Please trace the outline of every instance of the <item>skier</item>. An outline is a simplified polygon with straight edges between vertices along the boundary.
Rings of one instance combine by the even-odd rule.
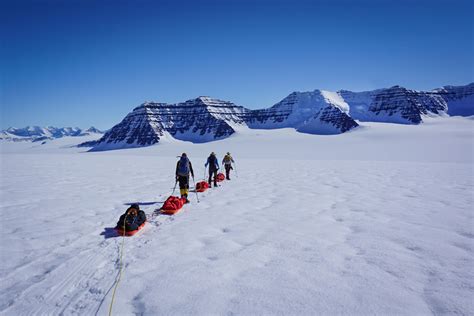
[[[222,161],[223,166],[224,165],[226,173],[226,179],[229,180],[230,180],[230,170],[233,170],[232,163],[235,163],[230,153],[231,152],[227,152],[227,153],[224,157]]]
[[[189,185],[189,173],[194,179],[194,174],[191,162],[188,158],[186,153],[182,153],[180,159],[177,163],[176,170],[176,182],[180,182],[179,183],[181,198],[185,199],[187,204],[190,202],[187,197],[188,197]]]
[[[217,187],[217,172],[219,169],[218,159],[217,158],[214,152],[212,152],[208,158],[206,163],[205,166],[206,168],[209,164],[209,177],[208,182],[211,187],[211,181],[213,175],[214,177],[214,187]]]

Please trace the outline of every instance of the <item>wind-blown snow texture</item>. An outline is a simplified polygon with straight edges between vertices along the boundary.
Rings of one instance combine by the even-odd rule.
[[[237,131],[253,128],[263,129],[292,128],[304,133],[324,135],[344,133],[360,125],[355,120],[372,122],[383,122],[407,124],[420,124],[426,116],[462,115],[466,116],[474,114],[474,84],[457,87],[450,86],[428,92],[416,91],[397,86],[386,89],[363,92],[315,90],[311,92],[294,92],[270,108],[258,110],[250,110],[232,103],[208,97],[201,97],[181,103],[173,104],[147,102],[136,108],[99,140],[82,144],[83,147],[92,147],[91,151],[149,146],[158,142],[180,140],[199,143],[212,141],[228,137]]]
[[[85,315],[106,315],[118,269],[118,257],[121,238],[111,238],[111,229],[130,203],[139,202],[148,215],[171,193],[177,153],[187,152],[194,166],[198,181],[204,173],[204,161],[211,150],[221,155],[230,150],[237,163],[237,173],[220,187],[201,194],[199,205],[192,192],[191,203],[173,217],[159,216],[152,220],[140,234],[125,240],[123,277],[115,298],[114,315],[270,315],[428,315],[435,314],[472,315],[474,308],[473,154],[474,120],[467,118],[428,119],[421,125],[407,125],[370,123],[352,133],[330,137],[298,133],[289,128],[274,130],[245,130],[226,139],[202,144],[176,141],[138,149],[88,153],[70,146],[80,140],[72,137],[58,139],[44,145],[1,142],[1,227],[0,314],[5,315],[42,315],[46,314]]]

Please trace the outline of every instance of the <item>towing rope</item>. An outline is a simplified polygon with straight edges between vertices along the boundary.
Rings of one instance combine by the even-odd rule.
[[[110,305],[109,308],[109,316],[113,315],[112,314],[112,309],[116,292],[116,291],[121,279],[123,267],[123,253],[125,240],[126,232],[126,220],[128,216],[128,212],[127,211],[124,221],[122,241],[120,253],[119,266],[119,271],[115,286],[113,292]]]
[[[120,248],[119,270],[118,277],[117,277],[110,304],[109,309],[109,314],[107,315],[111,316],[112,314],[112,310],[114,302],[116,291],[121,280],[122,273],[123,269],[123,253],[126,234],[126,220],[129,215],[127,211],[125,218],[124,219],[123,231],[121,249]],[[161,213],[161,211],[155,214],[155,211],[152,215],[151,217],[153,220],[155,216]],[[176,181],[173,190],[172,195],[174,194],[178,181]],[[195,189],[197,199],[197,200],[199,204],[199,198],[197,192]],[[196,190],[196,185],[194,181],[194,176],[193,178],[194,186]],[[206,168],[204,172],[204,177],[205,179]]]

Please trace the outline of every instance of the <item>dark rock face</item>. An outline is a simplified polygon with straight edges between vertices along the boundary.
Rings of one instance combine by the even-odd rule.
[[[447,87],[427,92],[411,90],[398,86],[366,92],[354,92],[343,90],[336,92],[317,90],[310,92],[294,92],[268,109],[250,110],[227,101],[203,97],[176,104],[147,102],[139,106],[126,116],[122,122],[112,128],[100,140],[81,144],[83,146],[93,146],[92,150],[105,150],[109,149],[146,146],[167,140],[175,139],[197,143],[212,141],[230,136],[239,128],[256,128],[269,129],[291,127],[300,132],[314,134],[338,134],[346,132],[358,126],[355,120],[409,124],[420,124],[425,116],[448,115],[445,113],[474,113],[474,83],[463,87]]]
[[[319,116],[319,121],[325,122],[334,126],[338,130],[343,133],[352,129],[359,126],[352,118],[345,113],[333,107],[325,107],[321,112]]]
[[[109,131],[97,142],[82,144],[84,146],[93,146],[92,150],[103,150],[119,148],[148,146],[159,142],[163,140],[172,138],[196,143],[212,141],[230,136],[239,128],[270,128],[293,127],[307,133],[338,134],[357,126],[356,122],[337,106],[327,101],[319,91],[308,93],[293,93],[270,109],[253,111],[226,101],[205,97],[201,97],[181,103],[173,104],[147,102],[139,106],[126,116],[122,122],[115,126]]]
[[[434,90],[433,93],[436,93],[442,97],[446,102],[448,106],[447,114],[454,116],[469,116],[474,115],[474,83],[464,86],[446,86],[442,88]]]
[[[439,114],[442,112],[446,112],[447,108],[446,104],[440,96],[435,94],[410,90],[397,86],[378,92],[368,110],[378,115],[386,115],[391,116],[396,115],[410,123],[419,124],[422,120],[422,114],[426,115],[430,112],[435,114]]]
[[[422,92],[411,90],[398,86],[389,88],[366,92],[361,92],[339,91],[339,93],[350,106],[350,115],[355,119],[363,121],[368,121],[387,122],[409,124],[418,124],[422,122],[422,116],[430,114],[442,114],[447,112],[447,105],[441,96],[433,92]]]
[[[119,124],[115,125],[112,129],[105,133],[103,137],[97,141],[97,145],[99,145],[105,141],[108,143],[115,143],[134,144],[137,146],[144,146],[151,145],[158,142],[163,134],[161,130],[153,128],[152,123],[148,118],[146,107],[139,107],[125,117]]]
[[[289,127],[291,122],[287,122],[288,117],[289,117],[293,110],[293,106],[298,102],[298,92],[293,92],[288,96],[284,99],[270,108],[266,109],[253,110],[251,115],[247,117],[247,122],[251,128],[276,128]]]
[[[176,104],[157,103],[149,102],[142,104],[125,117],[123,121],[106,133],[94,146],[93,150],[101,150],[126,147],[140,147],[154,144],[165,138],[173,138],[197,143],[211,141],[227,137],[235,132],[234,127],[245,124],[244,117],[250,111],[233,103],[205,97],[199,98]]]
[[[346,113],[349,109],[346,103],[334,93],[324,91],[316,90],[312,92],[294,92],[278,103],[268,109],[258,110],[252,111],[252,115],[247,121],[250,128],[276,128],[293,127],[302,132],[314,134],[341,134],[359,125]]]
[[[166,131],[176,139],[194,141],[192,142],[202,142],[214,140],[229,136],[235,132],[233,125],[245,125],[243,118],[249,110],[238,106],[230,102],[204,97],[199,98],[174,105],[150,103],[144,105],[147,109],[152,119],[161,129]]]

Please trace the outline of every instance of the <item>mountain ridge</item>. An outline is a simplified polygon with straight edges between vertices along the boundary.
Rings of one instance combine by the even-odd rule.
[[[102,134],[105,133],[96,128],[92,126],[87,129],[83,129],[76,127],[59,127],[50,126],[42,127],[32,125],[34,126],[27,126],[23,128],[10,127],[4,130],[0,131],[0,140],[4,140],[17,142],[24,141],[31,141],[33,142],[50,140],[68,136],[75,137],[79,136],[83,136],[93,134]]]
[[[98,140],[81,143],[79,147],[87,147],[94,151],[149,146],[160,142],[185,141],[196,143],[202,143],[226,138],[240,130],[247,129],[264,129],[293,128],[299,132],[320,135],[342,134],[355,128],[364,122],[378,122],[404,124],[422,124],[425,117],[458,115],[465,116],[474,115],[474,82],[463,86],[448,85],[428,91],[413,90],[397,85],[391,87],[359,92],[344,90],[332,91],[316,89],[312,91],[301,92],[295,91],[270,107],[258,109],[250,109],[232,102],[206,96],[202,96],[182,102],[170,104],[162,102],[147,101],[135,107],[117,124],[103,134]],[[101,132],[92,127],[84,131],[77,128],[64,128],[60,129],[53,127],[46,131],[37,126],[20,129],[11,128],[0,132],[0,138],[14,141],[29,140],[33,141],[68,136],[77,136],[83,133],[96,133]]]
[[[404,124],[421,124],[425,116],[443,116],[456,114],[465,115],[474,115],[474,82],[465,86],[447,86],[429,91],[420,91],[408,89],[398,85],[370,91],[354,92],[346,90],[330,91],[317,89],[306,92],[293,92],[272,107],[253,110],[230,102],[206,96],[202,96],[182,102],[171,104],[160,102],[146,102],[134,108],[120,123],[116,125],[97,141],[80,144],[85,147],[92,147],[91,151],[148,146],[165,141],[179,140],[199,143],[217,140],[230,136],[238,130],[244,128],[258,129],[295,128],[298,132],[323,135],[341,134],[358,127],[360,122],[380,122]]]

